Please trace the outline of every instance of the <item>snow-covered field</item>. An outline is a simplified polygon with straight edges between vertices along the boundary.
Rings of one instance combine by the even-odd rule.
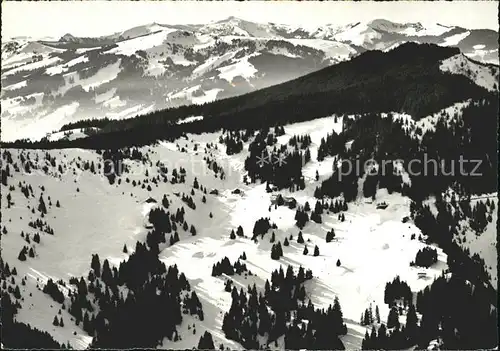
[[[398,194],[388,194],[380,189],[376,201],[385,201],[390,205],[386,210],[376,209],[376,204],[361,197],[349,205],[342,223],[335,214],[324,213],[322,224],[308,222],[302,232],[310,253],[303,256],[304,245],[296,242],[299,230],[295,225],[295,211],[286,207],[270,208],[271,193],[266,193],[264,184],[243,185],[242,180],[244,160],[248,154],[248,143],[241,153],[227,157],[224,145],[218,143],[220,133],[190,135],[173,143],[165,142],[142,148],[142,152],[149,155],[152,165],[161,160],[169,170],[183,166],[187,171],[185,184],[158,183],[149,190],[130,184],[134,181],[144,180],[146,168],[150,177],[159,173],[158,168],[129,160],[130,172],[124,175],[121,184],[110,185],[97,168],[103,159],[96,152],[74,149],[48,151],[65,170],[59,177],[56,167],[49,167],[49,175],[39,170],[30,174],[16,172],[9,182],[17,188],[12,193],[12,206],[8,209],[2,196],[2,219],[9,233],[2,237],[2,257],[22,275],[28,277],[26,285],[20,288],[26,298],[17,319],[51,333],[60,342],[69,341],[74,348],[84,348],[92,339],[71,321],[70,315],[63,311],[66,328],[52,327],[52,320],[59,307],[49,296],[36,289],[36,285],[50,278],[67,280],[72,276],[87,276],[92,254],[97,253],[115,265],[128,256],[121,251],[124,245],[132,249],[137,241],[145,241],[147,216],[150,209],[157,205],[145,201],[150,197],[160,202],[165,193],[174,209],[184,206],[186,222],[196,226],[197,236],[179,229],[180,242],[163,249],[159,256],[167,265],[176,264],[186,276],[202,301],[205,318],[203,322],[186,317],[181,328],[183,339],[176,343],[165,339],[162,347],[179,349],[196,347],[200,335],[206,330],[212,333],[216,346],[221,342],[232,349],[240,349],[240,345],[225,338],[221,328],[223,315],[230,307],[231,295],[224,291],[224,277],[211,277],[212,265],[226,256],[233,262],[245,251],[247,267],[255,274],[249,277],[237,276],[231,277],[239,289],[255,282],[260,290],[273,271],[281,265],[303,266],[312,269],[314,279],[306,283],[306,293],[318,307],[327,307],[338,295],[349,331],[343,340],[348,348],[359,349],[365,328],[358,324],[359,316],[370,304],[379,306],[382,319],[387,319],[388,309],[383,300],[385,284],[398,275],[417,291],[430,284],[446,267],[446,255],[438,248],[439,262],[429,269],[409,267],[417,251],[426,245],[410,237],[421,232],[410,222],[402,223],[402,218],[409,215],[409,200]],[[318,183],[313,176],[320,169],[320,182],[332,172],[332,157],[319,163],[315,160],[320,139],[333,130],[341,132],[342,118],[331,117],[285,126],[286,134],[278,138],[278,143],[285,143],[295,134],[309,134],[312,140],[311,151],[312,161],[304,167],[307,188],[295,193],[281,192],[289,196],[294,196],[302,206],[307,200],[314,207],[313,190]],[[36,257],[23,262],[17,259],[20,250],[26,243],[19,233],[33,233],[27,222],[38,217],[31,213],[31,208],[36,207],[41,193],[52,198],[44,219],[54,230],[54,235],[44,235],[36,248]],[[279,228],[275,230],[276,242],[293,235],[290,246],[284,248],[284,255],[279,261],[271,260],[269,234],[256,244],[250,238],[255,221],[262,217],[269,217]],[[206,204],[201,201],[203,194],[197,189],[193,197],[197,206],[196,210],[189,209],[174,193],[190,193],[195,176],[207,190],[218,189],[219,195],[206,194]],[[204,158],[207,154],[224,168],[226,177],[222,180],[207,168]],[[31,184],[35,195],[27,200],[17,187],[18,181]],[[242,227],[247,238],[229,239],[230,230]],[[97,175],[81,169],[83,161],[94,161]],[[331,228],[335,228],[336,238],[327,244],[324,236]],[[29,151],[31,159],[44,158],[45,151]],[[185,328],[195,322],[198,332],[195,336]],[[311,254],[315,244],[319,247],[320,255],[316,257]],[[20,150],[10,150],[16,162]],[[217,144],[217,149],[205,149],[209,143]],[[242,189],[242,194],[233,194],[232,189]],[[481,250],[482,244],[477,242],[477,250]],[[417,273],[426,272],[425,279]],[[59,199],[61,208],[54,206]]]

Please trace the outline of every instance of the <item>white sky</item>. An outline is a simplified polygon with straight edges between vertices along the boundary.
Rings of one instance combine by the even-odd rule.
[[[438,2],[402,1],[380,2],[365,1],[361,2],[313,1],[302,2],[290,1],[209,1],[56,1],[27,2],[23,1],[2,1],[2,38],[9,38],[15,36],[31,36],[37,38],[49,36],[57,38],[67,33],[77,36],[95,36],[111,34],[136,26],[155,22],[163,24],[204,23],[233,16],[259,22],[271,22],[312,26],[330,23],[341,25],[353,22],[382,18],[397,22],[429,22],[460,26],[471,29],[478,28],[498,29],[498,3],[494,1],[455,1]]]

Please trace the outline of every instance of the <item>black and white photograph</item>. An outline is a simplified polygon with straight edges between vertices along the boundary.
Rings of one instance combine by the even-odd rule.
[[[499,60],[498,1],[3,1],[1,5],[1,158],[0,268],[2,349],[38,349],[297,350],[498,350],[498,280],[497,275]]]

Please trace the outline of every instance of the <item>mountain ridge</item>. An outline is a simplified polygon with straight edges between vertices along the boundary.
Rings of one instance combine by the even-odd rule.
[[[473,82],[463,70],[449,72],[455,65],[447,64],[447,70],[442,70],[443,62],[461,55],[459,48],[445,48],[430,44],[406,43],[388,52],[368,51],[355,58],[280,84],[246,94],[201,105],[191,105],[168,109],[122,120],[107,120],[104,124],[98,120],[69,126],[76,128],[98,127],[97,134],[84,139],[54,142],[49,145],[61,145],[92,148],[105,145],[109,146],[114,142],[125,145],[121,139],[140,144],[188,132],[214,131],[221,128],[230,129],[253,128],[310,120],[338,113],[400,112],[410,114],[416,120],[429,115],[455,103],[465,101],[471,98],[476,99],[496,93]],[[203,119],[181,125],[175,122],[191,116],[203,116]],[[485,67],[486,73],[498,81],[498,67]],[[117,137],[124,132],[128,138]],[[29,147],[44,145],[37,142]]]
[[[290,80],[357,56],[368,50],[383,50],[396,47],[405,42],[427,42],[445,46],[459,47],[466,57],[488,61],[498,52],[498,33],[488,30],[467,30],[457,27],[442,28],[438,25],[428,25],[421,30],[415,31],[416,24],[397,24],[388,21],[376,20],[369,23],[360,22],[343,26],[328,25],[311,27],[266,23],[256,23],[237,18],[232,18],[206,24],[186,25],[165,25],[153,23],[97,38],[77,38],[69,34],[57,41],[31,41],[27,39],[2,43],[2,104],[5,108],[2,112],[2,140],[13,140],[27,137],[38,139],[68,123],[83,119],[100,118],[121,119],[181,105],[200,104],[243,94]],[[371,28],[382,23],[387,31]],[[38,120],[37,126],[32,123],[32,116]]]

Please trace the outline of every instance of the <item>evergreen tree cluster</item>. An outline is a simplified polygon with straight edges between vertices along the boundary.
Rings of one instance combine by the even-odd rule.
[[[244,237],[244,232],[242,227],[240,224],[240,227],[239,225],[235,234],[234,228],[232,231],[231,229],[230,238],[232,239],[236,239],[236,236],[240,237]],[[265,225],[262,221],[257,221],[256,223],[255,226],[257,226],[257,232],[258,232],[262,231]],[[260,234],[254,234],[254,238],[257,237],[255,236]],[[254,232],[256,228],[254,226]],[[263,235],[261,232],[260,235]],[[259,223],[258,225],[257,222]]]
[[[360,325],[365,326],[373,325],[375,323],[379,323],[381,322],[379,309],[377,304],[375,311],[375,316],[372,309],[372,305],[371,303],[368,309],[367,307],[363,313],[362,313],[360,321]]]
[[[240,131],[228,131],[224,134],[219,137],[219,142],[226,145],[226,151],[227,155],[237,154],[243,150],[243,143],[248,142],[249,138],[253,136],[253,132],[249,130],[244,131],[246,132]]]
[[[269,218],[260,218],[255,222],[253,230],[253,234],[252,239],[258,238],[256,237],[260,235],[263,239],[264,235],[272,228],[275,229],[278,227],[273,223],[272,225]]]
[[[54,230],[44,221],[39,218],[33,221],[29,221],[28,224],[31,228],[40,230],[48,234],[53,235],[54,235]]]
[[[418,251],[416,255],[415,261],[410,264],[413,265],[428,268],[437,262],[437,250],[428,246]]]
[[[406,315],[406,324],[402,326],[399,322],[399,314],[398,310],[395,306],[391,308],[388,318],[387,324],[380,324],[380,316],[377,305],[375,320],[372,313],[371,304],[362,317],[362,325],[372,325],[372,329],[370,334],[366,331],[362,344],[362,350],[399,350],[408,348],[418,343],[418,319],[414,305],[410,303]],[[375,322],[380,325],[377,330]]]
[[[64,295],[61,291],[56,283],[54,283],[52,279],[49,279],[43,289],[43,292],[47,294],[52,297],[53,300],[57,302],[62,304],[63,303],[65,299]]]
[[[492,213],[495,207],[494,201],[490,202],[488,198],[486,202],[478,200],[472,208],[472,212],[469,221],[470,228],[476,232],[477,234],[481,234],[486,228],[488,224],[492,222]]]
[[[299,267],[298,271],[295,275],[293,268],[289,265],[286,275],[282,268],[272,272],[271,283],[266,281],[264,294],[258,293],[255,286],[249,287],[246,294],[242,288],[239,293],[236,288],[232,288],[232,305],[229,311],[225,314],[223,322],[223,330],[227,338],[240,342],[245,348],[256,349],[260,347],[257,336],[267,336],[267,344],[277,340],[280,336],[285,335],[285,349],[345,349],[337,336],[347,333],[347,329],[343,321],[342,313],[338,299],[326,310],[315,309],[311,301],[305,304],[306,294],[303,284],[307,279],[312,279],[312,272]],[[307,326],[302,320],[308,320]]]
[[[332,156],[340,154],[344,150],[344,146],[347,141],[343,136],[338,134],[334,131],[331,132],[333,133],[329,133],[326,138],[322,138],[320,144],[318,148],[317,160],[320,162],[324,160],[326,156]]]
[[[18,256],[18,259],[21,261],[26,261],[27,257],[28,256],[32,258],[36,257],[35,256],[35,252],[32,245],[28,250],[28,246],[23,246]]]
[[[333,228],[331,230],[327,232],[326,237],[326,242],[328,243],[332,241],[335,237],[335,232]]]
[[[250,154],[245,161],[245,170],[247,170],[251,183],[258,181],[271,183],[279,189],[288,189],[292,191],[305,188],[304,178],[302,175],[302,166],[310,160],[310,152],[307,148],[303,153],[296,145],[295,150],[289,151],[286,145],[279,147],[274,146],[270,152],[267,147],[275,144],[274,135],[269,133],[269,129],[262,129],[255,137],[249,147]]]
[[[110,184],[113,185],[115,182],[116,177],[118,177],[122,175],[126,166],[123,164],[123,160],[126,158],[122,150],[118,149],[109,149],[103,151],[102,155],[104,162],[103,173],[107,178]]]
[[[159,253],[159,244],[167,242],[166,234],[170,234],[169,244],[173,245],[179,241],[179,235],[177,231],[178,226],[182,228],[185,232],[189,231],[193,236],[197,234],[196,228],[192,225],[189,227],[184,217],[185,211],[183,207],[177,209],[175,215],[167,210],[167,211],[162,207],[152,208],[149,214],[149,221],[153,227],[152,231],[148,232],[146,239],[148,246],[155,252]]]
[[[472,209],[470,205],[470,194],[466,187],[460,189],[461,199],[452,198],[451,202],[445,201],[441,196],[437,196],[435,205],[439,213],[435,217],[427,206],[419,202],[412,204],[411,209],[415,224],[428,236],[428,240],[437,243],[447,255],[447,262],[449,269],[449,273],[438,278],[433,284],[417,294],[417,310],[423,315],[420,323],[418,344],[422,347],[426,347],[430,341],[439,338],[444,349],[489,349],[495,347],[498,343],[497,326],[496,322],[497,314],[497,291],[490,283],[490,276],[485,267],[484,260],[476,254],[471,255],[468,249],[461,248],[452,238],[458,233],[461,220],[472,218]]]
[[[212,276],[220,276],[224,274],[231,276],[237,274],[241,274],[245,272],[249,272],[245,263],[241,263],[239,258],[233,265],[226,256],[220,261],[213,265],[212,272]]]
[[[196,209],[196,204],[195,204],[193,199],[192,196],[186,195],[184,194],[183,193],[181,198],[183,202],[187,204],[188,207],[194,210]]]
[[[271,249],[271,259],[275,260],[279,260],[283,255],[283,250],[281,244],[281,242],[276,243],[278,244],[273,244],[272,248]]]
[[[441,197],[437,197],[435,204],[438,211],[437,216],[434,216],[430,209],[429,205],[420,203],[411,203],[411,209],[415,225],[428,237],[428,241],[436,243],[447,255],[447,263],[450,270],[470,281],[476,283],[485,283],[489,284],[490,279],[490,275],[487,270],[483,259],[477,253],[471,254],[469,249],[461,247],[453,240],[454,236],[458,234],[460,225],[459,221],[463,218],[469,218],[472,213],[467,199],[460,200],[456,203],[455,211],[453,211],[453,205],[444,201]],[[456,210],[460,207],[461,211]]]
[[[462,110],[462,118],[454,120],[444,112],[439,116],[434,130],[427,130],[421,139],[415,136],[402,120],[393,118],[390,113],[386,118],[372,112],[355,119],[344,119],[345,130],[342,134],[342,140],[338,140],[331,152],[323,151],[317,153],[322,157],[329,155],[338,155],[341,164],[334,163],[333,175],[324,181],[314,194],[318,199],[327,196],[332,198],[343,194],[347,202],[356,198],[358,178],[366,176],[363,186],[363,196],[375,198],[377,188],[385,188],[390,192],[401,192],[416,201],[420,201],[432,195],[437,195],[457,183],[468,193],[477,194],[495,192],[496,165],[494,137],[491,131],[495,128],[498,105],[497,96],[487,96],[486,98],[473,102]],[[402,171],[409,170],[411,185],[402,182]],[[484,227],[485,219],[481,218],[477,227],[479,231]],[[370,164],[377,164],[379,168],[372,168],[370,172],[364,166]],[[461,160],[482,160],[476,169],[476,162],[461,162]],[[344,145],[345,141],[353,141],[348,149]],[[327,146],[320,148],[328,150]]]
[[[283,126],[276,126],[274,129],[274,133],[276,137],[278,137],[284,135],[285,135],[285,131]]]
[[[377,332],[377,328],[373,326],[370,335],[367,330],[362,341],[361,350],[401,350],[409,347],[413,345],[412,341],[409,340],[406,334],[406,329],[404,326],[400,328],[395,328],[389,331],[385,324],[381,324]]]
[[[308,148],[311,144],[312,143],[310,135],[305,134],[307,135],[296,135],[292,136],[289,140],[289,145],[294,147],[298,146],[300,149],[304,150]]]
[[[410,288],[406,282],[401,280],[399,276],[398,276],[391,282],[386,283],[384,294],[384,303],[385,303],[392,307],[396,300],[403,300],[404,304],[407,305],[411,304],[413,300],[413,294]]]
[[[94,337],[91,347],[98,348],[157,347],[165,336],[173,341],[179,338],[176,328],[182,321],[182,314],[197,314],[200,320],[204,319],[201,303],[194,292],[185,294],[191,290],[190,285],[183,273],[180,273],[175,265],[167,268],[158,258],[157,253],[138,242],[134,251],[126,261],[122,261],[118,267],[111,267],[107,259],[102,264],[97,254],[93,255],[88,278],[72,279],[71,283],[77,286],[70,291],[70,302],[69,312],[75,319],[77,324],[83,323],[83,329]]]
[[[200,350],[214,350],[215,348],[212,336],[208,331],[205,331],[205,332],[200,338],[197,349]]]
[[[214,176],[217,178],[218,177],[222,180],[226,179],[225,178],[225,172],[223,168],[217,163],[215,159],[209,158],[211,157],[206,156],[205,158],[204,156],[204,160],[208,167],[208,168],[214,172]]]
[[[427,346],[430,341],[439,337],[442,341],[444,349],[491,349],[498,345],[497,322],[497,310],[496,305],[491,305],[492,297],[490,292],[484,284],[471,284],[458,275],[453,274],[451,278],[442,276],[436,280],[433,284],[417,294],[417,309],[422,315],[419,331],[419,346]]]
[[[305,210],[306,209],[302,208],[299,207],[296,211],[295,217],[296,225],[298,228],[303,229],[309,220],[309,216]]]

